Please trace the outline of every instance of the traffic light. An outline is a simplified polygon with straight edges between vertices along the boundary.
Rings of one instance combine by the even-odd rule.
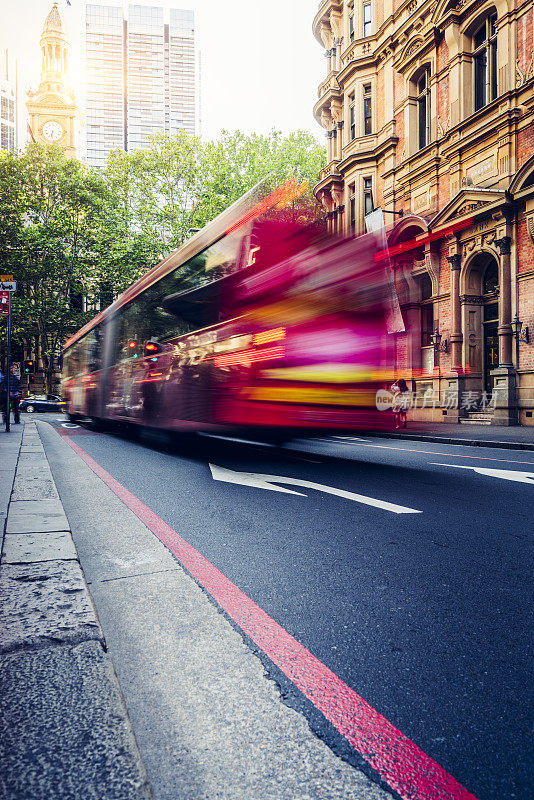
[[[24,370],[25,374],[32,375],[35,373],[35,361],[33,360],[25,360],[24,363]]]

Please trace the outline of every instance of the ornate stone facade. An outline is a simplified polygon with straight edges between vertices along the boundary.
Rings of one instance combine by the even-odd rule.
[[[396,371],[411,381],[414,392],[431,394],[436,401],[412,412],[415,418],[453,422],[481,409],[494,424],[534,424],[534,93],[534,3],[527,0],[322,0],[312,26],[316,39],[326,48],[327,78],[320,86],[314,115],[327,131],[328,162],[315,188],[316,197],[326,207],[332,232],[363,234],[365,212],[381,206],[385,217],[392,254],[393,269],[408,333],[395,337]],[[461,404],[463,395],[479,398],[470,406]],[[445,401],[455,391],[459,402]]]
[[[31,135],[34,140],[46,144],[56,143],[62,148],[67,156],[80,158],[81,152],[82,114],[77,104],[73,90],[67,83],[71,51],[71,46],[64,34],[56,2],[53,6],[45,21],[40,42],[42,54],[41,79],[37,92],[29,91],[27,105]]]

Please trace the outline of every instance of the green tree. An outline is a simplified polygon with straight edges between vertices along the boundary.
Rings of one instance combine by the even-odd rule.
[[[313,185],[317,182],[320,170],[326,165],[326,149],[310,134],[301,130],[284,137],[280,132],[274,130],[268,135],[253,134],[247,135],[239,131],[223,131],[218,141],[207,142],[203,149],[202,174],[203,188],[196,210],[196,220],[198,227],[212,219],[260,181],[264,180],[264,192],[272,191],[295,175],[299,183],[308,182],[308,189],[292,206],[292,214],[309,222],[321,213],[312,192]]]
[[[65,339],[92,317],[99,306],[99,297],[104,284],[115,294],[153,264],[153,252],[141,234],[127,235],[121,226],[117,202],[100,175],[74,159],[67,159],[58,147],[30,144],[22,155],[2,152],[0,156],[0,186],[3,192],[0,207],[1,274],[14,274],[19,289],[13,298],[13,337],[15,342],[36,344],[38,354],[43,363],[47,388],[50,392],[58,356]],[[1,333],[4,343],[6,333],[4,324]]]
[[[203,227],[259,182],[264,181],[263,191],[269,192],[296,175],[299,184],[309,184],[303,195],[291,203],[290,214],[307,222],[321,214],[311,191],[326,160],[325,148],[310,134],[300,131],[285,136],[276,131],[263,135],[223,131],[219,139],[204,143],[182,131],[172,137],[162,133],[152,136],[148,149],[129,153],[114,151],[109,155],[105,178],[108,187],[120,206],[124,226],[129,230],[144,234],[161,258],[177,247],[196,229]]]
[[[126,230],[144,235],[151,244],[154,253],[162,257],[178,247],[188,236],[194,221],[194,211],[201,189],[201,180],[200,162],[201,144],[199,139],[181,131],[171,138],[163,132],[151,136],[149,148],[128,153],[117,151],[110,153],[104,177],[110,191],[117,201],[117,209],[120,213]]]

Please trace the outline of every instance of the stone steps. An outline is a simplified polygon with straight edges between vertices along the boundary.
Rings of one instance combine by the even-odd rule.
[[[460,423],[465,424],[469,424],[490,425],[493,417],[493,411],[482,411],[480,412],[471,412],[466,415],[467,416],[459,419]]]

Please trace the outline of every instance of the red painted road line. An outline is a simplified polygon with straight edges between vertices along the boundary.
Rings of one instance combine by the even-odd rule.
[[[410,452],[422,454],[427,454],[444,456],[448,458],[459,458],[483,460],[497,461],[499,462],[524,464],[534,466],[534,462],[528,462],[517,460],[492,458],[488,457],[465,455],[420,450],[413,448],[391,446],[362,443],[355,441],[350,443],[356,446],[384,449],[395,450],[403,452]]]
[[[66,434],[64,439],[104,483],[119,497],[177,558],[239,626],[283,672],[382,777],[405,800],[477,800],[473,796],[432,759],[380,714],[260,608],[193,547],[103,468]]]
[[[70,436],[101,436],[102,434],[98,432],[84,429],[76,430],[70,428],[66,429],[62,428],[56,428],[57,432],[63,437]]]

